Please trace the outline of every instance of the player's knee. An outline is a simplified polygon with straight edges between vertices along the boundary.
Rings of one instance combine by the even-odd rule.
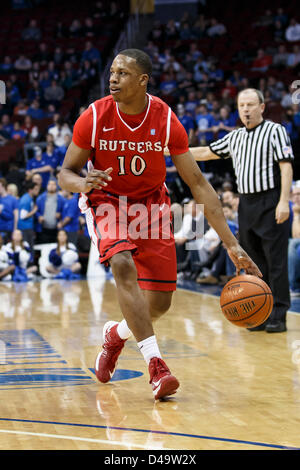
[[[166,313],[169,309],[171,305],[172,295],[168,293],[157,292],[156,294],[151,296],[150,301],[150,307],[151,311],[155,313],[155,312],[159,315]]]
[[[110,261],[112,272],[117,282],[125,282],[129,281],[136,280],[137,276],[136,268],[134,263],[130,252],[121,252],[113,256]]]

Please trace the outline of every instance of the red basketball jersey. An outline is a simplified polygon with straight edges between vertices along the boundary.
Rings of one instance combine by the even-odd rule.
[[[146,111],[142,114],[140,123],[131,127],[128,122],[132,123],[134,116],[126,115],[120,112],[118,105],[110,95],[92,103],[89,107],[76,121],[73,132],[73,142],[81,148],[91,149],[91,155],[88,163],[89,167],[102,170],[112,167],[114,171],[109,175],[113,178],[101,192],[105,191],[112,194],[126,196],[131,199],[138,200],[147,196],[155,191],[164,183],[166,175],[166,167],[164,153],[164,146],[168,147],[172,155],[179,155],[188,151],[188,139],[186,131],[169,106],[157,97],[148,94],[148,103]],[[94,190],[87,194],[88,200],[88,205],[97,205],[97,195],[100,190]]]

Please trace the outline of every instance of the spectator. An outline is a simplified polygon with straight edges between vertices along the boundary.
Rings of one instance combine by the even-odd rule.
[[[14,183],[10,183],[8,184],[7,185],[7,194],[14,196],[16,199],[20,199],[19,198],[18,186]]]
[[[290,89],[284,89],[282,95],[280,103],[283,108],[290,108],[293,104],[293,96],[294,90],[291,85],[289,88]]]
[[[73,243],[76,247],[78,237],[79,225],[79,221],[80,211],[78,205],[78,194],[74,194],[74,195],[70,192],[64,190],[60,192],[60,193],[64,199],[61,215],[61,220],[58,222],[57,227],[59,230],[62,229],[66,232],[68,237],[68,241]]]
[[[61,104],[60,103],[64,97],[64,92],[63,88],[59,85],[58,84],[56,80],[52,80],[50,86],[45,89],[44,96],[45,101],[49,104],[50,103],[57,107]]]
[[[73,19],[73,20],[69,28],[69,37],[74,38],[78,37],[77,38],[82,36],[82,27],[81,22],[77,19]]]
[[[31,264],[33,259],[33,256],[29,244],[23,240],[23,236],[20,230],[16,229],[12,234],[11,240],[4,246],[4,250],[5,250],[11,263],[15,268],[11,279],[15,282],[25,282],[32,278],[32,274],[37,271],[37,267]]]
[[[38,119],[36,120],[42,119],[45,117],[45,113],[43,109],[41,107],[40,102],[38,99],[34,99],[27,111],[27,115],[31,117],[33,119]]]
[[[217,139],[220,139],[224,137],[227,133],[231,131],[236,127],[235,124],[234,119],[230,116],[230,112],[228,108],[224,106],[220,110],[220,118],[215,122],[217,134]]]
[[[206,21],[204,17],[204,15],[200,15],[193,24],[191,30],[195,38],[200,39],[206,35],[207,22]]]
[[[13,65],[12,60],[10,56],[5,56],[2,63],[0,63],[0,72],[3,73],[8,74],[12,72],[13,70]]]
[[[82,35],[86,37],[94,37],[96,33],[96,29],[94,25],[93,19],[89,17],[86,17],[84,21],[84,25],[82,29]]]
[[[186,40],[190,40],[195,39],[195,36],[188,22],[184,22],[181,27],[180,30],[179,36],[181,40],[185,41]]]
[[[3,129],[3,124],[0,123],[0,145],[1,147],[6,144],[6,142],[10,139],[10,135]]]
[[[39,41],[41,38],[41,32],[37,25],[37,24],[36,20],[32,19],[31,19],[28,26],[23,30],[21,36],[23,40],[34,40]]]
[[[166,73],[164,74],[164,78],[161,82],[160,85],[160,89],[161,93],[164,98],[167,96],[172,95],[176,92],[177,88],[177,82],[173,73]]]
[[[53,126],[49,128],[48,133],[52,134],[54,138],[54,144],[58,147],[62,147],[65,143],[65,136],[67,135],[72,136],[72,133],[70,128],[66,122],[60,117],[59,117],[54,126]]]
[[[38,185],[38,195],[42,194],[43,193],[42,182],[42,177],[40,173],[34,173],[31,178],[31,181],[36,184]]]
[[[292,18],[290,21],[289,25],[286,30],[285,35],[286,40],[290,42],[295,42],[300,40],[300,25],[296,20],[295,18]]]
[[[27,57],[25,55],[21,54],[15,62],[14,64],[14,68],[18,71],[22,72],[23,71],[28,71],[32,68],[32,64],[31,60]]]
[[[16,229],[18,221],[18,200],[13,196],[7,193],[7,182],[4,178],[0,178],[0,232],[3,238],[10,239],[12,232]]]
[[[85,44],[85,48],[82,54],[81,58],[81,62],[83,62],[87,60],[93,64],[97,65],[101,65],[101,56],[99,50],[95,47],[93,45],[91,41],[87,41]]]
[[[28,160],[26,167],[26,180],[30,180],[35,173],[39,173],[42,177],[42,185],[43,189],[46,189],[49,180],[51,175],[52,175],[53,169],[50,163],[49,159],[42,154],[42,149],[38,146],[34,146],[34,157]]]
[[[212,18],[210,22],[210,26],[208,27],[206,32],[209,37],[213,37],[225,35],[227,31],[225,25],[219,22],[218,21],[217,19],[213,18]]]
[[[288,23],[288,16],[284,11],[282,8],[278,8],[275,16],[274,17],[274,22],[279,21],[280,21],[283,26],[286,27]]]
[[[274,76],[269,76],[267,80],[267,87],[266,91],[269,91],[271,95],[271,100],[275,101],[279,101],[282,95],[282,90],[283,84],[277,80],[276,80]]]
[[[204,251],[200,249],[203,247],[203,236],[207,229],[207,225],[204,218],[203,212],[200,205],[197,205],[194,199],[185,202],[183,201],[184,210],[183,213],[182,223],[178,231],[177,229],[174,234],[176,249],[178,264],[178,271],[184,272],[188,272],[187,276],[190,276],[194,269],[195,264],[200,262],[203,263],[207,261],[209,255]],[[198,273],[198,265],[196,270]]]
[[[14,83],[13,82],[10,78],[6,82],[6,99],[8,104],[13,108],[16,106],[19,101],[20,101],[21,97],[20,91],[18,85]]]
[[[185,104],[185,112],[193,117],[195,116],[197,107],[198,105],[198,101],[196,97],[196,93],[194,91],[190,91],[188,94],[187,100]]]
[[[11,120],[9,114],[4,114],[1,119],[2,130],[6,132],[9,137],[7,138],[11,138],[11,135],[14,129],[13,130],[13,125],[11,122]]]
[[[54,49],[53,56],[53,60],[56,66],[61,66],[64,60],[64,53],[61,47],[59,46],[58,46]]]
[[[214,285],[218,284],[223,285],[230,279],[234,276],[235,272],[235,267],[222,244],[218,244],[212,251],[213,255],[211,258],[211,265],[210,269],[203,271],[197,279],[197,283],[202,284],[210,284]],[[234,217],[233,212],[231,205],[227,203],[223,203],[222,205],[225,218],[233,234],[236,236],[238,235],[238,224],[234,221]]]
[[[13,110],[13,116],[25,116],[27,112],[28,108],[28,106],[25,100],[21,99],[23,100],[20,100]]]
[[[40,63],[36,61],[33,61],[31,69],[30,69],[28,74],[29,82],[31,83],[34,81],[38,81],[39,79],[41,68]]]
[[[39,135],[39,130],[37,126],[32,122],[32,119],[30,115],[26,115],[24,119],[23,125],[21,127],[24,131],[26,134],[26,140],[29,142],[33,142],[38,139]]]
[[[180,64],[176,59],[174,55],[170,55],[164,64],[163,69],[163,71],[171,73],[179,73],[181,69],[181,65]]]
[[[22,129],[20,121],[15,121],[13,126],[13,130],[11,134],[11,139],[15,140],[26,139],[27,133]]]
[[[214,133],[213,135],[214,129],[215,121],[212,115],[208,112],[206,104],[201,104],[197,109],[195,119],[197,126],[196,135],[198,139],[198,142],[204,145],[210,143],[214,138]]]
[[[167,41],[170,41],[179,39],[179,32],[178,30],[174,19],[169,19],[165,27],[165,37]]]
[[[59,230],[57,234],[57,244],[56,248],[52,249],[49,254],[49,263],[46,268],[48,272],[56,278],[65,279],[74,279],[78,278],[78,273],[80,273],[81,267],[77,250],[76,246],[72,243],[68,242],[67,234],[65,230]]]
[[[37,221],[36,228],[38,243],[52,243],[56,241],[57,233],[57,224],[61,217],[64,200],[62,196],[58,192],[56,179],[55,181],[52,177],[48,182],[46,191],[37,197],[36,203],[38,208],[36,214]]]
[[[259,17],[256,23],[254,23],[254,26],[263,27],[269,27],[273,24],[274,20],[272,12],[270,9],[267,9],[262,16]]]
[[[12,264],[10,264],[10,261],[7,253],[5,249],[4,250],[5,245],[4,244],[3,238],[0,234],[0,281],[7,281],[11,280],[12,275],[16,267]]]
[[[185,113],[185,109],[183,104],[178,104],[177,109],[177,116],[179,120],[184,127],[186,131],[189,138],[189,145],[192,145],[194,141],[195,135],[195,123],[192,117],[188,115]]]
[[[199,56],[197,59],[195,64],[193,68],[194,75],[194,79],[197,83],[202,81],[204,72],[205,73],[208,73],[209,71],[208,65],[206,61],[204,60],[203,56]]]
[[[33,57],[33,61],[38,63],[42,66],[47,65],[48,63],[51,59],[51,55],[49,51],[49,47],[48,47],[47,43],[43,42],[38,45],[38,51]]]
[[[40,103],[43,97],[43,92],[42,88],[41,88],[38,80],[32,80],[28,89],[26,97],[28,102],[31,103],[35,100],[38,100]]]
[[[291,296],[300,296],[300,228],[300,181],[296,181],[292,188],[291,201],[292,222],[291,229],[291,237],[289,238],[288,255],[288,272],[289,276],[290,292]]]
[[[35,198],[39,195],[39,189],[40,189],[38,184],[32,181],[28,181],[25,186],[26,193],[20,198],[18,208],[19,212],[18,223],[18,229],[21,230],[23,236],[23,240],[27,242],[32,250],[34,245],[35,240],[34,219],[37,209],[35,202]]]
[[[71,136],[70,134],[66,134],[64,137],[64,144],[61,146],[57,147],[57,169],[59,170],[62,165],[66,152],[71,142]]]
[[[43,152],[43,157],[48,163],[52,168],[54,170],[50,173],[54,174],[60,160],[59,151],[58,153],[58,148],[56,148],[53,142],[48,142],[46,148],[45,152]]]
[[[282,23],[282,22],[278,20],[276,21],[275,21],[272,30],[273,28],[273,37],[276,42],[284,42],[285,40],[285,28]]]
[[[299,69],[300,59],[300,49],[299,45],[294,45],[291,53],[288,53],[287,66],[291,68],[294,68],[298,66],[298,70]]]
[[[48,64],[47,71],[48,69],[49,77],[50,81],[51,79],[51,85],[54,79],[57,83],[58,82],[60,77],[60,73],[54,61],[52,59]]]
[[[285,45],[280,45],[277,52],[273,57],[273,66],[278,68],[282,67],[286,67],[289,54],[287,52]]]
[[[84,81],[88,81],[91,83],[95,78],[97,74],[95,67],[93,66],[89,60],[84,60],[84,61],[78,71],[78,78],[80,82]]]
[[[48,70],[43,70],[40,74],[39,81],[39,85],[41,89],[42,93],[42,97],[43,97],[46,89],[51,86],[51,82],[50,73]]]
[[[256,59],[253,61],[251,69],[252,71],[265,72],[267,71],[272,63],[272,56],[265,54],[265,51],[262,49],[258,49]]]

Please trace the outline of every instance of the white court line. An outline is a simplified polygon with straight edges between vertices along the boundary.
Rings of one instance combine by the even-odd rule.
[[[140,444],[135,444],[133,443],[129,444],[119,441],[105,440],[101,439],[83,438],[74,436],[70,436],[54,434],[39,433],[20,431],[16,431],[10,430],[0,429],[0,433],[6,433],[24,435],[38,437],[42,437],[60,439],[65,439],[69,440],[89,442],[109,445],[113,445],[126,447],[130,451],[132,447],[136,447],[141,449],[160,450],[173,450],[163,447],[159,448],[159,447],[155,448]]]

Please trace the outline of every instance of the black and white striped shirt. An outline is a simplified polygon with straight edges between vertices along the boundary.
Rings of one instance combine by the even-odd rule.
[[[227,134],[225,137],[214,142],[209,145],[212,152],[222,158],[232,158],[237,181],[238,193],[243,194],[256,193],[279,187],[280,187],[280,175],[279,162],[284,161],[292,161],[294,158],[290,140],[284,127],[280,124],[272,122],[268,120],[263,120],[259,125],[254,128],[249,130],[245,127],[234,130]]]

